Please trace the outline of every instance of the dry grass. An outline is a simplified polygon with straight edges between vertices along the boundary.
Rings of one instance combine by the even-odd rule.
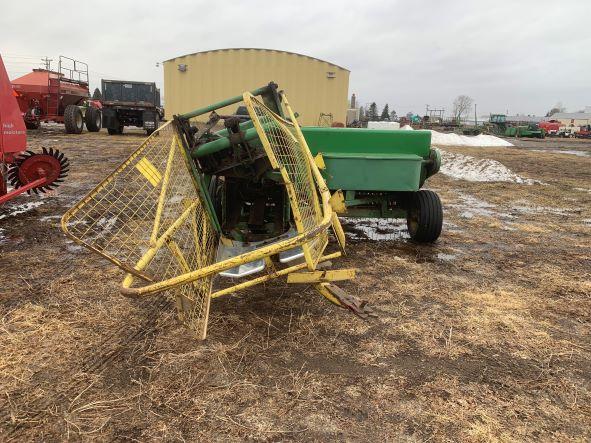
[[[546,184],[529,186],[503,183],[469,183],[436,176],[430,186],[439,191],[447,208],[444,235],[435,246],[420,246],[405,242],[353,242],[340,265],[361,267],[358,281],[342,284],[349,292],[369,300],[380,317],[365,323],[327,303],[307,287],[289,287],[280,281],[212,302],[210,337],[201,344],[175,320],[173,303],[163,297],[132,301],[117,294],[121,273],[72,245],[56,230],[57,214],[111,169],[141,140],[138,136],[108,137],[103,134],[64,135],[47,131],[32,139],[32,145],[58,146],[70,155],[73,174],[61,190],[33,211],[0,221],[6,240],[0,244],[0,268],[20,270],[1,276],[0,317],[0,439],[4,441],[115,440],[144,441],[248,440],[279,441],[588,441],[591,437],[591,226],[583,221],[590,218],[591,194],[574,188],[589,189],[590,159],[537,153],[521,149],[491,149],[449,148],[472,156],[494,158],[521,175],[541,180]],[[463,215],[466,194],[493,205],[489,212],[469,217]]]

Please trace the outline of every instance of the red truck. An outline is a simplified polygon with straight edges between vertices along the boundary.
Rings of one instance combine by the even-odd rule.
[[[558,135],[561,124],[559,121],[555,120],[551,120],[549,121],[543,121],[538,124],[538,127],[545,130],[547,135],[553,136]]]

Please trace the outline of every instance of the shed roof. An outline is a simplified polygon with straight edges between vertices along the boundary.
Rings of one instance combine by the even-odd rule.
[[[554,119],[574,119],[587,120],[591,119],[591,113],[579,112],[575,113],[557,113],[552,115],[551,118]]]
[[[274,49],[260,48],[223,48],[221,49],[216,49],[196,52],[178,56],[164,61],[167,62],[174,60],[183,57],[205,53],[212,52],[232,51],[239,50],[267,51],[270,52],[278,52],[304,57],[329,64],[334,66],[340,69],[350,72],[348,69],[328,61],[306,55],[293,52]]]

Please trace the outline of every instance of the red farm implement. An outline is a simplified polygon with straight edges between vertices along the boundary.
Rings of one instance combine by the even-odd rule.
[[[47,69],[35,69],[30,73],[13,80],[12,86],[27,129],[37,129],[42,121],[64,123],[66,132],[78,134],[82,132],[85,123],[89,132],[95,132],[101,130],[101,105],[99,101],[89,100],[88,64],[60,55],[57,72]]]
[[[36,153],[26,150],[26,131],[25,124],[3,62],[0,56],[0,205],[24,192],[45,192],[53,189],[59,185],[67,174],[69,165],[66,157],[57,150],[43,148],[42,153]],[[13,189],[8,190],[8,181]]]

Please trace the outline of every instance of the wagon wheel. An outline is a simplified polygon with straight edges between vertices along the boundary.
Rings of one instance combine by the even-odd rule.
[[[407,225],[410,236],[412,240],[422,243],[427,243],[434,242],[441,234],[443,219],[443,214],[441,202],[439,197],[435,192],[428,190],[421,190],[411,194],[409,201],[407,216]]]

